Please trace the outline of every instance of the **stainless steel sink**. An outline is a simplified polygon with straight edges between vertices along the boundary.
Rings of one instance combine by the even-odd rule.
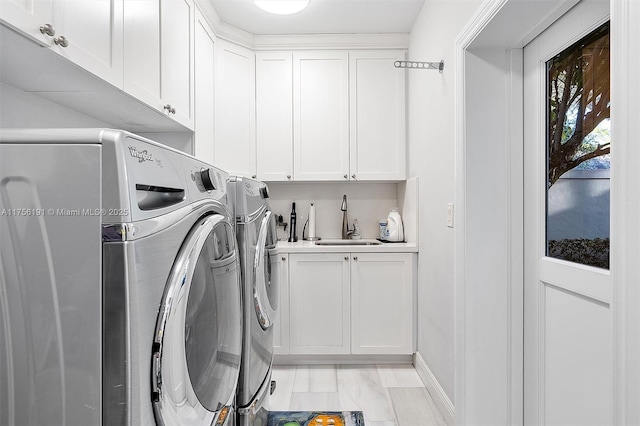
[[[328,240],[322,241],[316,241],[315,244],[321,246],[370,246],[381,245],[382,243],[378,241],[362,240]]]

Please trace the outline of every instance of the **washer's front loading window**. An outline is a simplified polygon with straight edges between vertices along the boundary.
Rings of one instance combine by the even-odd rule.
[[[239,291],[235,274],[228,274],[230,261],[235,254],[230,227],[218,226],[208,236],[196,264],[188,299],[185,320],[185,349],[188,372],[196,395],[204,407],[211,411],[218,411],[224,406],[235,389],[234,376],[237,381],[237,373],[240,363],[240,347],[241,323],[239,317]],[[237,304],[229,302],[234,300],[238,300]],[[236,335],[236,341],[230,338]]]
[[[229,222],[216,214],[203,219],[195,226],[180,250],[164,296],[155,337],[153,380],[156,418],[160,424],[210,424],[220,412],[228,410],[235,393],[240,365],[241,347],[241,314],[238,261],[233,230]]]

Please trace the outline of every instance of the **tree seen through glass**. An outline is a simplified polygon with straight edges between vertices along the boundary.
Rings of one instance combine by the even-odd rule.
[[[609,22],[603,25],[547,62],[547,256],[604,268],[609,268],[609,218],[610,120]]]

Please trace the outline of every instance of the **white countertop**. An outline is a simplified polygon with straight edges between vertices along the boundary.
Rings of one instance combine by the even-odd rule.
[[[378,252],[382,253],[399,252],[418,252],[418,246],[414,243],[383,243],[376,245],[316,245],[315,242],[307,241],[300,241],[293,243],[285,241],[279,241],[277,244],[277,249],[279,253],[344,253],[359,252],[357,253],[370,252]],[[353,240],[355,241],[368,242],[378,241],[374,239]],[[339,241],[343,240],[329,239],[323,239],[324,242]]]

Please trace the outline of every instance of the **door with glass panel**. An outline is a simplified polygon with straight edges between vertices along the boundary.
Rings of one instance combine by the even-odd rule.
[[[524,328],[524,424],[601,425],[612,423],[612,282],[609,269],[610,179],[610,139],[609,2],[600,0],[583,0],[524,48],[525,251]]]

